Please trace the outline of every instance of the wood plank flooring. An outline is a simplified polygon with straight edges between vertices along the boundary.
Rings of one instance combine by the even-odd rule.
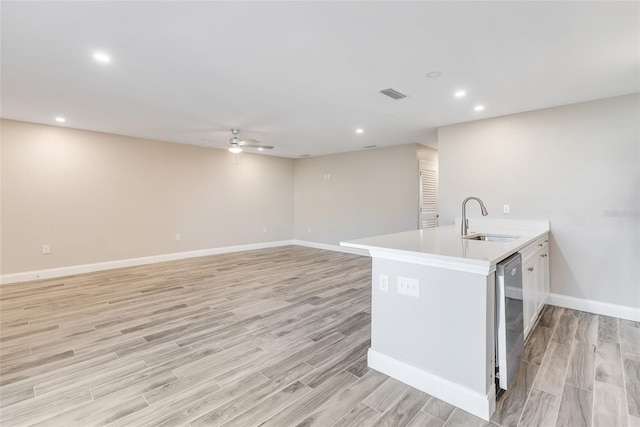
[[[500,398],[493,421],[488,422],[366,367],[366,352],[370,344],[370,258],[295,246],[288,246],[99,272],[58,279],[7,285],[0,288],[0,425],[5,426],[258,426],[556,426],[640,426],[640,323],[547,306],[531,336],[515,387]]]

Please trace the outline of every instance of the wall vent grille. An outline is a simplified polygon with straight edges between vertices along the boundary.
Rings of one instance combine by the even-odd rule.
[[[394,99],[398,100],[406,97],[407,96],[391,88],[387,89],[382,90],[379,92]]]

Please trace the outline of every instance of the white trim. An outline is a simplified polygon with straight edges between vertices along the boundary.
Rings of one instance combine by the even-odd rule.
[[[143,265],[155,263],[227,253],[291,245],[295,245],[365,256],[369,256],[368,251],[343,247],[334,245],[298,240],[283,240],[270,242],[222,247],[174,253],[143,257],[71,266],[0,275],[0,285],[62,277],[119,268]]]
[[[0,283],[1,285],[19,282],[41,280],[45,279],[69,276],[79,274],[119,268],[143,265],[161,262],[206,256],[218,254],[276,247],[297,244],[292,240],[285,240],[283,241],[278,241],[232,246],[190,251],[143,257],[104,262],[71,266],[24,272],[4,275],[0,276]]]
[[[457,384],[375,351],[369,348],[368,355],[368,366],[387,375],[449,403],[488,421],[495,408],[495,386],[492,385],[491,389],[486,396]]]
[[[292,242],[296,245],[314,248],[346,253],[363,256],[369,257],[369,251],[365,249],[361,249],[342,246],[300,240],[293,240]]]
[[[632,307],[591,300],[556,294],[551,293],[548,298],[547,303],[553,305],[592,313],[610,316],[640,322],[640,308],[636,308]]]

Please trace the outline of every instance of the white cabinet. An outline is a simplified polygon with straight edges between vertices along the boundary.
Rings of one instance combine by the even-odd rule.
[[[546,302],[550,293],[549,284],[549,262],[548,239],[545,239],[544,244],[537,254],[536,261],[535,279],[537,295],[537,311],[539,314]]]
[[[535,263],[536,259],[534,257],[523,263],[523,317],[525,338],[527,336],[535,319],[537,309],[536,305],[535,284],[535,278],[536,268]]]
[[[537,240],[524,248],[520,251],[523,263],[523,313],[524,331],[526,337],[534,325],[538,316],[545,304],[549,294],[549,266],[548,235]]]

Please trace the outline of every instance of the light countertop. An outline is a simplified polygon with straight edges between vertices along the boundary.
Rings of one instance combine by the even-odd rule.
[[[469,218],[469,235],[480,233],[520,236],[511,242],[496,242],[462,239],[459,224],[427,229],[415,230],[342,242],[342,246],[367,250],[372,257],[384,258],[483,274],[488,274],[495,269],[496,264],[549,232],[549,221],[500,220],[483,218]]]

